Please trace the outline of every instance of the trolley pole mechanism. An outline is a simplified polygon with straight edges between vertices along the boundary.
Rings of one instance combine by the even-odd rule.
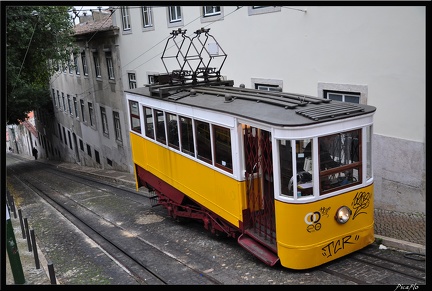
[[[9,259],[10,265],[13,275],[15,284],[24,284],[25,280],[22,266],[17,245],[11,221],[8,207],[6,206],[6,226],[7,230],[6,235],[6,241],[7,251]]]

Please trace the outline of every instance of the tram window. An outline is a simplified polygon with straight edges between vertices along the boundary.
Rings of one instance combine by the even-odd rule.
[[[211,142],[210,133],[210,128],[209,123],[204,122],[200,121],[195,121],[196,129],[196,138],[197,158],[206,162],[212,164]]]
[[[279,154],[280,170],[281,190],[281,194],[286,195],[292,196],[293,194],[292,189],[290,190],[289,184],[292,176],[293,176],[292,159],[292,149],[291,144],[289,140],[278,140],[279,148]]]
[[[129,101],[130,116],[131,128],[132,130],[136,132],[141,133],[141,124],[140,117],[139,113],[138,102],[134,101]]]
[[[160,143],[166,144],[165,127],[164,117],[164,113],[162,111],[158,110],[155,109],[155,121],[156,137],[157,141],[162,142]]]
[[[173,114],[170,113],[166,113],[167,126],[168,130],[167,129],[168,135],[168,145],[176,149],[179,149],[179,142],[178,127],[177,116]]]
[[[295,140],[295,155],[291,154],[293,149],[289,140],[283,140],[279,141],[279,148],[281,171],[281,193],[290,196],[297,195],[297,197],[313,195],[313,182],[312,159],[311,152],[306,151],[309,149],[313,149],[311,139]],[[294,176],[294,165],[296,170]]]
[[[362,161],[360,144],[361,146],[361,129],[349,131],[322,137],[318,139],[320,147],[320,188],[322,194],[345,187],[348,185],[356,183],[361,183],[361,177]],[[327,151],[324,155],[324,147],[325,147]]]
[[[194,151],[194,143],[192,123],[192,119],[185,117],[180,116],[179,118],[180,122],[181,149],[184,153],[188,154],[194,157],[195,156]]]
[[[231,144],[230,129],[226,128],[215,125],[213,125],[214,143],[215,151],[214,149],[215,159],[215,166],[227,170],[232,173],[232,159]]]
[[[152,109],[147,107],[143,107],[144,115],[145,131],[145,135],[150,138],[153,139],[154,139],[154,130]]]

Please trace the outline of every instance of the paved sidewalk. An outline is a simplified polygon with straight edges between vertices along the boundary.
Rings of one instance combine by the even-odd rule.
[[[393,248],[409,252],[425,259],[426,251],[426,215],[417,213],[406,213],[379,209],[375,209],[375,239],[381,243],[383,247]],[[47,267],[47,263],[41,251],[39,251],[40,269],[36,269],[33,253],[28,251],[27,241],[22,237],[19,220],[18,218],[14,218],[11,212],[11,219],[14,230],[26,281],[25,285],[47,285],[51,284],[49,273]],[[46,160],[38,160],[38,162],[43,162],[52,164],[58,167],[88,173],[86,174],[105,178],[131,187],[135,187],[134,175],[130,173],[111,170],[105,170],[82,166],[70,163]],[[13,285],[14,282],[8,258],[6,258],[6,285]],[[31,157],[21,156],[30,159],[34,159]],[[61,282],[56,281],[56,284],[61,284]]]

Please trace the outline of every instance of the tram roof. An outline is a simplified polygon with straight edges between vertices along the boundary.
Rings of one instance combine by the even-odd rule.
[[[232,87],[233,81],[220,81],[215,83],[211,83],[194,85],[153,85],[132,89],[125,90],[125,92],[146,97],[204,109],[228,114],[278,126],[298,126],[307,125],[341,119],[351,118],[350,117],[368,114],[376,111],[376,107],[368,105],[336,101],[312,96],[281,92],[266,91],[255,89]]]

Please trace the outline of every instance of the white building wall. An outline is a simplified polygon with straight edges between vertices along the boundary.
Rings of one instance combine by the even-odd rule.
[[[167,39],[176,28],[187,29],[187,35],[194,36],[193,32],[203,27],[208,28],[228,56],[220,73],[234,82],[236,87],[243,83],[250,89],[257,80],[270,80],[282,85],[283,91],[321,96],[326,88],[343,88],[347,90],[361,90],[362,96],[361,100],[377,107],[374,129],[375,139],[375,201],[376,207],[409,212],[425,212],[425,144],[426,140],[425,111],[425,70],[426,66],[425,51],[425,22],[426,10],[424,6],[289,6],[268,8],[277,12],[250,15],[251,7],[223,6],[221,20],[203,21],[200,6],[182,6],[182,25],[168,27],[167,7],[153,7],[154,30],[142,30],[141,8],[137,6],[130,6],[131,31],[125,33],[121,30],[118,42],[122,63],[123,88],[128,88],[127,72],[135,72],[138,87],[148,83],[148,75],[157,72],[166,73],[161,58]],[[121,19],[120,10],[115,11],[116,24],[121,28]]]

